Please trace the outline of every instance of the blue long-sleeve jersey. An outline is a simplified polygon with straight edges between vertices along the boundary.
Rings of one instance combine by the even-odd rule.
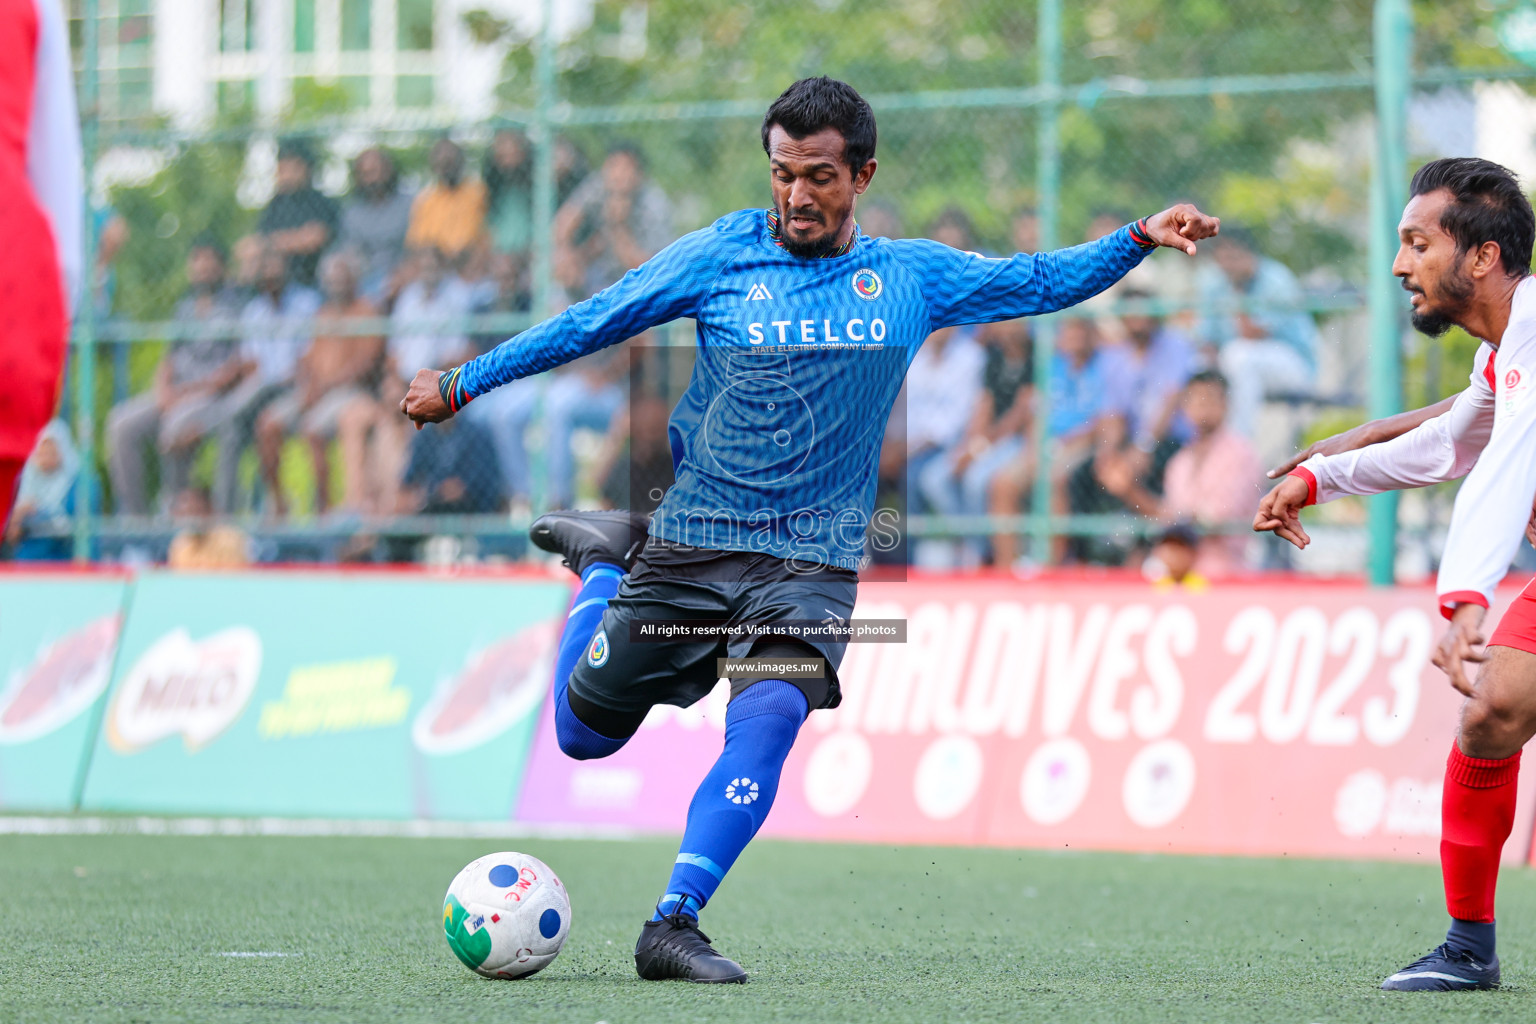
[[[858,238],[850,251],[833,259],[793,257],[770,237],[766,210],[744,210],[683,237],[608,288],[464,365],[461,382],[468,397],[555,367],[681,317],[697,320],[698,354],[690,383],[668,422],[676,477],[652,521],[652,536],[698,547],[755,552],[852,569],[859,568],[868,531],[874,544],[894,542],[896,522],[873,518],[878,457],[890,412],[917,347],[937,328],[1010,319],[1064,309],[1104,290],[1137,265],[1146,253],[1124,228],[1096,242],[1054,252],[992,259],[922,239]]]

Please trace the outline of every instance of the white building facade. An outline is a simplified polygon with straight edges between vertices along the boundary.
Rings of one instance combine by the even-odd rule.
[[[383,119],[416,114],[461,121],[481,120],[493,113],[507,45],[504,39],[489,43],[477,41],[464,16],[479,11],[526,34],[539,30],[542,0],[68,0],[69,14],[78,22],[93,11],[98,20],[98,73],[102,116],[109,121],[164,115],[178,128],[193,129],[207,124],[223,111],[250,110],[264,124],[277,121],[313,88],[345,98],[347,112]],[[587,0],[559,0],[551,5],[555,31],[567,33],[584,23],[591,9]]]

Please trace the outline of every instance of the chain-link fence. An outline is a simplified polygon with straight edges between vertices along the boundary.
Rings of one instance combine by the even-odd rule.
[[[1379,165],[1378,102],[1407,107],[1413,147],[1382,175],[1397,195],[1413,160],[1485,146],[1475,126],[1500,104],[1524,110],[1523,67],[1497,48],[1498,11],[1473,2],[1419,4],[1414,81],[1384,82],[1373,54],[1373,4],[1327,0],[1108,0],[1094,4],[829,0],[721,5],[692,0],[527,5],[412,0],[70,0],[92,183],[89,223],[95,285],[77,323],[59,427],[49,435],[79,476],[71,501],[11,537],[12,554],[202,563],[224,559],[374,561],[524,558],[528,520],[546,507],[642,504],[671,482],[664,418],[687,382],[694,332],[684,322],[477,400],[452,425],[413,431],[396,408],[416,368],[452,366],[608,284],[679,236],[731,210],[770,204],[758,126],[769,99],[802,74],[843,77],[870,99],[879,120],[878,176],[857,210],[865,234],[935,238],[961,249],[1001,255],[1081,243],[1184,199],[1223,217],[1223,238],[1191,259],[1164,249],[1106,295],[1054,317],[943,332],[921,350],[880,459],[880,501],[904,517],[898,560],[948,568],[1074,562],[1138,565],[1151,548],[1170,566],[1194,549],[1208,573],[1282,565],[1283,554],[1242,535],[1270,462],[1336,428],[1398,401],[1393,381],[1370,361],[1371,179]],[[1402,339],[1409,403],[1440,396],[1472,348],[1466,338],[1444,351]],[[1316,567],[1357,570],[1364,562],[1363,512],[1338,508]],[[1404,545],[1429,564],[1443,497],[1409,507]]]

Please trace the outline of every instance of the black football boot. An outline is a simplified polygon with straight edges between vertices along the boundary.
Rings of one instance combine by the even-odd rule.
[[[644,980],[680,979],[696,983],[746,983],[749,977],[740,965],[717,952],[710,944],[708,937],[701,932],[695,919],[685,914],[671,914],[658,921],[646,921],[636,946],[635,957],[637,973]]]
[[[563,555],[563,564],[579,576],[593,563],[604,562],[621,566],[627,573],[646,543],[649,521],[645,515],[623,510],[608,511],[553,511],[541,516],[532,523],[529,533],[532,543],[543,550]]]

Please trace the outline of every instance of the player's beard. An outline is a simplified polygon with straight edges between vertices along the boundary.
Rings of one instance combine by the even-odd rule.
[[[784,249],[792,255],[801,258],[813,259],[827,257],[838,247],[841,222],[838,229],[831,230],[813,240],[797,240],[792,235],[788,223],[792,211],[780,210],[781,226],[780,241]],[[809,215],[819,217],[819,212],[812,211]],[[806,215],[805,211],[800,211],[801,215]]]
[[[1459,267],[1455,267],[1446,274],[1436,289],[1439,293],[1438,304],[1446,308],[1428,311],[1414,311],[1411,315],[1411,322],[1414,329],[1432,338],[1442,337],[1452,326],[1458,326],[1458,319],[1472,297],[1474,286],[1470,277]]]

